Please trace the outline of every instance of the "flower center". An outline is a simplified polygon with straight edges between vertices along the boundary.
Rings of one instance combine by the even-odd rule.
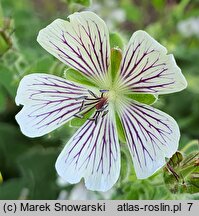
[[[117,92],[114,90],[110,90],[108,93],[108,97],[109,101],[116,101],[117,97],[118,99]]]
[[[120,90],[120,85],[119,87],[116,83],[116,85],[112,85],[112,86],[108,92],[107,91],[106,95],[108,99],[109,105],[110,103],[116,112],[119,108],[120,110],[120,108],[125,100],[125,93],[121,88]]]
[[[82,102],[79,111],[73,116],[80,118],[84,118],[85,115],[89,112],[94,109],[96,110],[92,118],[89,118],[89,120],[97,122],[100,116],[103,117],[108,113],[107,106],[108,108],[108,98],[106,94],[107,94],[108,90],[100,90],[101,94],[99,98],[95,93],[91,92],[93,91],[88,90],[88,91],[90,95],[88,96],[87,96],[76,98],[76,100],[82,100]]]
[[[98,95],[96,94],[92,91],[88,90],[88,96],[84,96],[75,99],[81,101],[81,105],[79,109],[75,115],[73,116],[80,118],[88,118],[88,120],[95,121],[95,124],[97,124],[99,118],[102,117],[102,118],[108,113],[110,109],[115,111],[119,111],[123,105],[125,101],[125,93],[123,89],[121,89],[120,84],[118,80],[115,80],[115,82],[112,81],[112,79],[107,79],[104,86],[101,86],[101,89],[106,89],[104,90],[99,90],[100,94]],[[91,113],[89,112],[94,110],[95,111],[93,115],[89,118],[90,114]]]

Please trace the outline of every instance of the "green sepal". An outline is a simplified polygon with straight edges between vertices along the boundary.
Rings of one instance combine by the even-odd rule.
[[[126,143],[126,140],[124,131],[123,126],[120,119],[118,114],[116,112],[116,123],[118,135],[120,142],[125,143]]]
[[[82,118],[83,119],[79,118],[76,117],[74,118],[69,122],[69,126],[71,127],[78,128],[82,126],[86,121],[88,119]]]
[[[180,164],[183,160],[183,156],[181,152],[177,151],[170,159],[168,163],[174,168],[179,166]]]
[[[91,116],[93,114],[94,110],[91,110],[91,111],[85,114],[83,118],[74,117],[69,123],[70,128],[71,127],[78,128],[82,126]]]
[[[127,143],[122,143],[120,144],[121,158],[121,166],[122,168],[120,172],[120,176],[117,183],[118,186],[124,184],[122,183],[126,183],[129,179],[130,175],[132,175],[133,165],[133,164],[129,162],[132,160],[130,152],[127,145],[125,144]]]
[[[186,144],[182,150],[183,153],[187,155],[189,155],[189,154],[198,152],[198,140],[196,139],[194,140],[192,140]]]
[[[194,166],[194,164],[192,164],[188,166],[182,169],[181,168],[181,173],[184,178],[187,177],[191,176],[190,175],[198,170],[198,166]]]
[[[120,65],[122,58],[122,53],[121,49],[117,48],[112,48],[111,51],[111,73],[112,81],[114,81],[116,76],[118,75],[118,71],[120,67]]]
[[[112,34],[111,32],[109,36],[110,42],[110,47],[113,48],[121,48],[119,49],[123,50],[124,46],[123,40],[121,36],[117,33],[116,32],[112,32]]]
[[[157,97],[157,96],[150,94],[128,94],[127,97],[139,102],[142,103],[149,105],[150,105],[156,102],[158,98]]]
[[[189,189],[189,193],[194,194],[199,193],[199,166],[197,170],[195,170],[195,172],[191,174],[189,180],[188,179]]]
[[[199,191],[198,183],[199,177],[198,172],[199,174],[199,164],[198,159],[199,153],[197,152],[193,152],[187,156],[183,156],[180,152],[176,152],[172,157],[167,164],[167,168],[165,166],[164,171],[164,180],[169,190],[173,193],[189,193],[193,194],[194,193],[198,193]],[[170,170],[168,170],[169,167]]]
[[[95,82],[87,78],[79,72],[71,68],[69,68],[65,70],[64,76],[66,79],[71,81],[74,82],[81,84],[83,84],[89,86],[95,86],[95,87],[97,86],[96,83],[93,83]]]

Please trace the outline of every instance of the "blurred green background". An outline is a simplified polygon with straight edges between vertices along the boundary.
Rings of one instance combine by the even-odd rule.
[[[199,199],[199,94],[199,0],[154,0],[150,1],[144,0],[95,0],[91,1],[87,0],[1,0],[0,21],[0,199]],[[176,60],[188,82],[187,90],[174,94],[161,96],[155,106],[174,117],[179,124],[181,132],[180,151],[179,155],[175,155],[169,163],[170,173],[166,167],[153,176],[145,180],[137,180],[134,173],[132,164],[125,146],[122,151],[122,168],[120,178],[117,183],[109,192],[99,193],[87,191],[82,183],[75,185],[65,184],[58,178],[54,167],[55,161],[63,146],[76,129],[66,125],[51,133],[40,138],[32,139],[25,137],[20,131],[15,119],[15,115],[22,108],[15,105],[16,89],[21,78],[28,73],[43,72],[63,76],[64,65],[56,60],[35,42],[39,30],[58,17],[66,19],[73,11],[90,10],[95,12],[105,20],[111,32],[117,32],[126,44],[133,32],[139,29],[145,30],[167,48],[169,52],[174,54]]]

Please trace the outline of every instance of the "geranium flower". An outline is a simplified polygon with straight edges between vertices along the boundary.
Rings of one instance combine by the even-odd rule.
[[[71,183],[77,183],[84,177],[86,187],[91,190],[105,191],[111,188],[118,178],[120,170],[120,148],[116,123],[116,113],[119,117],[125,134],[127,144],[132,157],[137,178],[141,179],[149,177],[166,163],[164,158],[169,158],[177,151],[180,134],[178,125],[172,117],[150,106],[134,100],[128,95],[137,94],[166,94],[180,91],[186,87],[187,83],[175,61],[173,55],[167,54],[167,50],[144,31],[136,31],[132,36],[122,56],[120,65],[113,78],[113,69],[115,65],[111,63],[111,53],[108,30],[103,20],[91,12],[79,12],[69,16],[70,22],[58,19],[40,31],[37,39],[41,46],[58,59],[70,67],[80,72],[95,85],[78,84],[53,75],[36,73],[25,76],[20,82],[15,102],[24,106],[22,110],[16,115],[16,119],[20,126],[22,132],[28,137],[38,137],[48,133],[59,127],[75,117],[84,118],[85,114],[92,110],[93,114],[73,136],[66,145],[56,161],[56,170],[61,177]]]

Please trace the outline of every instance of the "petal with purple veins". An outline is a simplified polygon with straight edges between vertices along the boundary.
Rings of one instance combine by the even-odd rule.
[[[48,133],[62,125],[71,119],[75,113],[77,113],[81,105],[81,100],[76,99],[82,96],[83,97],[89,93],[85,88],[76,85],[63,79],[53,75],[43,74],[31,74],[26,76],[22,79],[20,83],[17,91],[16,102],[17,105],[22,105],[24,106],[20,112],[16,115],[16,119],[20,127],[22,132],[27,136],[32,137],[36,137],[41,136]]]
[[[153,39],[150,35],[143,31],[138,31],[133,34],[125,51],[123,57],[121,64],[120,71],[121,81],[121,85],[135,93],[144,93],[165,94],[180,91],[187,87],[187,83],[181,72],[180,68],[178,67],[172,54],[167,54],[167,49]]]
[[[56,163],[56,169],[58,173],[62,178],[71,183],[78,183],[83,177],[85,180],[85,184],[88,189],[93,190],[102,191],[106,191],[110,189],[118,179],[120,170],[120,152],[117,131],[115,125],[114,114],[109,111],[106,116],[99,118],[97,125],[95,122],[88,120],[74,135],[69,141],[59,156]]]
[[[121,119],[124,129],[127,142],[133,161],[135,170],[137,177],[141,179],[146,178],[150,176],[157,170],[162,167],[166,163],[165,158],[169,158],[177,151],[179,140],[180,134],[178,126],[175,120],[170,116],[163,112],[152,107],[135,102],[132,101],[125,105],[124,105],[123,109],[120,114]]]
[[[110,54],[109,40],[109,36],[107,27],[103,20],[93,13],[91,12],[77,12],[69,16],[70,22],[64,20],[58,19],[53,22],[45,28],[40,31],[37,39],[41,46],[61,61],[71,67],[81,72],[89,78],[96,80],[102,79],[108,70]]]

